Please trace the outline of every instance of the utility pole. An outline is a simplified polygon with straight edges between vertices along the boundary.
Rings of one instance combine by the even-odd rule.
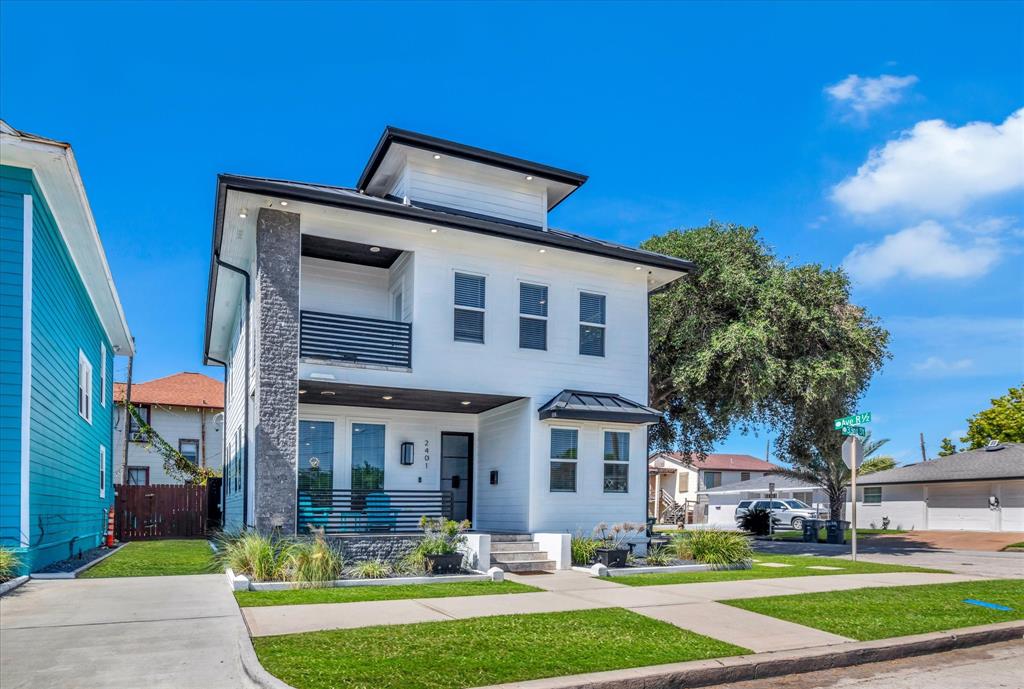
[[[130,412],[132,383],[132,372],[134,355],[130,355],[128,359],[127,380],[125,392],[124,413],[124,422],[123,437],[124,435],[123,450],[122,485],[127,487],[128,483],[128,460],[130,437],[131,416]]]
[[[927,457],[924,436],[923,431],[920,435],[920,445],[921,451],[922,461],[927,461]]]

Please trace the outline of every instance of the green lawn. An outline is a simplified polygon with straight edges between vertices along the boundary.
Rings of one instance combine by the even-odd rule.
[[[862,561],[855,562],[842,558],[833,558],[798,555],[783,555],[755,553],[755,562],[751,569],[695,572],[640,574],[614,577],[613,582],[634,586],[640,586],[754,579],[849,574],[899,572],[934,572],[939,571],[906,566],[880,564]],[[810,565],[842,568],[838,570],[821,570],[809,569]],[[778,563],[791,565],[787,567],[776,568],[765,566],[765,563]]]
[[[818,593],[722,601],[726,604],[860,640],[869,640],[947,630],[990,623],[1024,619],[1024,580],[984,580],[964,583],[861,589],[854,591]],[[974,599],[1011,607],[1013,611],[999,611],[964,603],[964,599]]]
[[[1024,541],[1004,546],[1003,550],[1009,550],[1024,549]]]
[[[749,651],[620,608],[583,611],[486,617],[472,619],[306,633],[252,639],[260,661],[267,670],[297,689],[454,689],[564,675],[736,655]]]
[[[253,591],[236,592],[235,597],[240,607],[247,607],[323,603],[345,603],[349,602],[484,595],[536,592],[540,589],[510,581],[494,582],[488,581],[411,585],[391,585],[302,589],[257,592]]]
[[[117,552],[79,575],[80,578],[120,577],[203,574],[216,572],[212,551],[206,540],[156,540],[129,542]]]
[[[803,541],[803,531],[790,530],[773,533],[772,540],[789,541]],[[881,534],[899,534],[905,532],[892,529],[887,530],[877,529],[858,529],[858,538],[875,536]],[[819,543],[826,543],[826,529],[819,529],[818,540]],[[849,543],[852,537],[852,530],[848,529],[845,532],[845,540]]]

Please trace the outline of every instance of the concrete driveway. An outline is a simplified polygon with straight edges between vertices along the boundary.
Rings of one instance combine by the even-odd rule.
[[[57,687],[64,689],[234,689],[250,686],[239,661],[239,635],[246,633],[235,603],[222,575],[60,580],[32,580],[0,599],[0,685],[5,689]]]

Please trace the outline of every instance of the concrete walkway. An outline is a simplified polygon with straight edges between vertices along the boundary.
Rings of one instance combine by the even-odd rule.
[[[9,689],[56,687],[63,689],[135,688],[154,689],[233,689],[251,686],[239,662],[239,637],[245,633],[234,601],[222,574],[214,575],[62,580],[32,580],[0,599],[0,688]]]
[[[851,639],[718,603],[723,600],[862,588],[961,582],[975,579],[965,575],[922,573],[852,574],[634,587],[596,578],[580,572],[564,571],[548,575],[521,576],[509,575],[509,579],[542,588],[543,592],[481,596],[242,608],[243,615],[252,637],[391,624],[464,619],[476,617],[619,607],[758,652],[799,649],[847,642]]]

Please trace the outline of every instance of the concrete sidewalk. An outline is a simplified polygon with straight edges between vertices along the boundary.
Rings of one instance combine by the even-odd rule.
[[[844,637],[720,604],[721,600],[864,588],[961,582],[975,578],[961,575],[911,572],[800,577],[638,587],[627,586],[573,571],[527,577],[510,575],[510,579],[547,589],[543,592],[481,596],[242,608],[243,615],[252,637],[325,630],[491,616],[620,607],[758,652],[785,650],[849,642]]]
[[[252,686],[241,667],[238,643],[245,633],[235,603],[222,574],[214,575],[31,581],[0,599],[0,633],[3,657],[0,666],[0,685],[5,689],[56,687],[63,689],[135,688],[154,689],[235,689]]]

